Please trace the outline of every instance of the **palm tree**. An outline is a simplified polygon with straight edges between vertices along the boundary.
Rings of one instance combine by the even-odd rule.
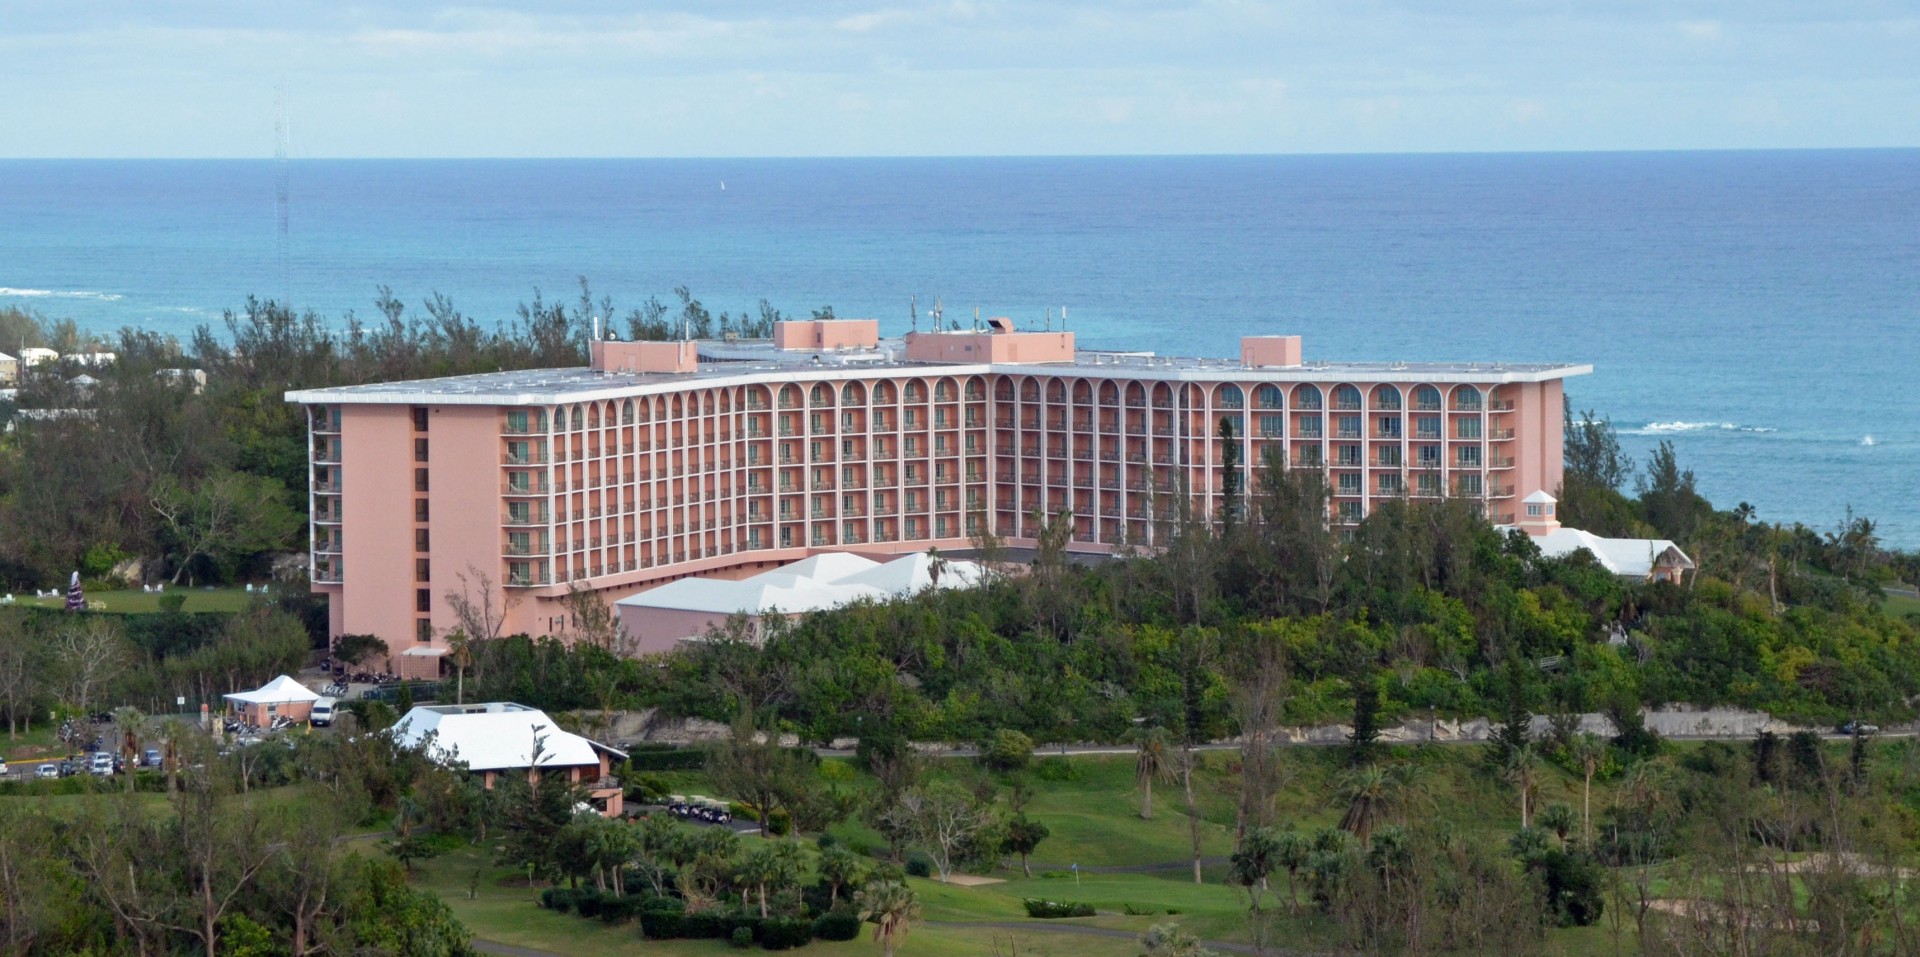
[[[1508,781],[1517,787],[1523,828],[1531,827],[1531,799],[1537,787],[1538,755],[1532,743],[1525,743],[1508,748],[1503,770]]]
[[[896,945],[907,936],[910,926],[920,918],[920,905],[914,892],[904,884],[896,881],[875,881],[859,892],[855,900],[861,919],[875,924],[874,940],[882,944],[884,957],[893,957]]]
[[[837,904],[838,894],[841,888],[858,882],[868,870],[862,857],[844,846],[837,844],[823,849],[820,853],[817,868],[820,878],[828,884],[830,889],[830,909]]]
[[[146,718],[142,712],[130,706],[123,706],[114,712],[115,723],[121,732],[122,738],[118,751],[125,763],[124,782],[126,790],[130,793],[134,790],[135,769],[138,765],[140,754],[140,741],[139,736],[144,729]]]
[[[1400,804],[1407,788],[1406,775],[1393,768],[1376,765],[1365,765],[1350,770],[1342,775],[1336,786],[1337,799],[1347,805],[1339,827],[1352,833],[1362,842],[1368,841],[1374,827],[1381,818]]]
[[[1583,776],[1582,837],[1583,846],[1591,847],[1592,840],[1590,807],[1591,781],[1607,755],[1606,744],[1599,737],[1590,733],[1582,733],[1574,737],[1568,744],[1569,757],[1581,768]]]
[[[445,637],[448,648],[448,655],[452,660],[456,668],[456,704],[463,704],[464,682],[464,671],[472,665],[473,651],[472,642],[469,635],[463,629],[455,628],[447,633]]]
[[[1230,858],[1230,882],[1245,887],[1249,895],[1250,909],[1256,919],[1260,913],[1260,893],[1267,887],[1270,876],[1277,866],[1280,840],[1278,831],[1269,827],[1255,827],[1248,831]]]
[[[1287,872],[1289,884],[1289,908],[1291,912],[1298,912],[1297,875],[1308,863],[1312,855],[1313,845],[1310,838],[1301,834],[1290,823],[1277,833],[1274,855],[1276,867]]]
[[[1135,733],[1136,753],[1136,780],[1144,792],[1140,815],[1143,820],[1152,820],[1152,789],[1155,782],[1171,783],[1174,776],[1174,761],[1170,751],[1170,739],[1165,729],[1158,727],[1141,728]]]

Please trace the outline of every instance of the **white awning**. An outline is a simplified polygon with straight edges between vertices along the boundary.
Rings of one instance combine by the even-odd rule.
[[[411,647],[400,653],[403,657],[440,657],[448,654],[448,649],[429,647]]]

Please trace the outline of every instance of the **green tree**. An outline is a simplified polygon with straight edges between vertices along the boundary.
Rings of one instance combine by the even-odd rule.
[[[1029,818],[1023,814],[1018,814],[1008,823],[1001,847],[1003,852],[1016,854],[1020,858],[1023,875],[1030,878],[1032,874],[1028,858],[1052,832],[1043,822]]]
[[[1591,806],[1591,786],[1593,778],[1604,762],[1607,755],[1605,742],[1596,736],[1588,733],[1583,733],[1575,736],[1568,744],[1568,756],[1581,771],[1583,784],[1581,819],[1582,846],[1592,847]]]
[[[1171,752],[1169,735],[1163,727],[1149,726],[1134,731],[1135,755],[1135,779],[1142,792],[1141,819],[1152,820],[1153,787],[1155,783],[1171,783],[1177,761]]]
[[[843,845],[835,844],[821,850],[817,864],[817,869],[822,881],[828,885],[830,894],[829,907],[837,906],[839,894],[842,888],[853,886],[864,881],[869,869],[866,860]]]
[[[174,583],[192,582],[193,561],[204,558],[213,563],[223,578],[229,576],[239,560],[262,551],[284,547],[301,525],[300,517],[286,502],[286,488],[276,479],[221,469],[189,483],[164,473],[157,478],[150,492],[151,508],[160,520],[164,538],[175,560]]]

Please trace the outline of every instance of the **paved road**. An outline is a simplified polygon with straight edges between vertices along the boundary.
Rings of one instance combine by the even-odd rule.
[[[501,957],[565,957],[552,952],[506,944],[475,938],[472,942],[472,948],[479,953],[494,955]]]

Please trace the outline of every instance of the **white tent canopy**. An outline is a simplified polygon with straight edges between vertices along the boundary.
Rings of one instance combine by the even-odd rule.
[[[597,764],[600,749],[622,759],[623,753],[557,727],[543,711],[512,703],[500,702],[486,704],[417,706],[400,719],[392,729],[398,746],[414,748],[430,741],[428,756],[442,763],[460,762],[471,772],[533,768],[537,741],[540,767],[571,767]]]
[[[245,704],[276,704],[317,701],[321,696],[289,676],[281,675],[259,688],[252,691],[225,694],[224,699]]]
[[[970,561],[936,559],[922,552],[900,557],[883,564],[845,553],[823,553],[740,580],[688,578],[633,595],[617,603],[624,608],[704,612],[718,615],[783,613],[798,614],[837,607],[863,599],[882,600],[907,596],[935,586],[934,563],[939,562],[938,588],[974,587],[981,579],[981,567]]]

